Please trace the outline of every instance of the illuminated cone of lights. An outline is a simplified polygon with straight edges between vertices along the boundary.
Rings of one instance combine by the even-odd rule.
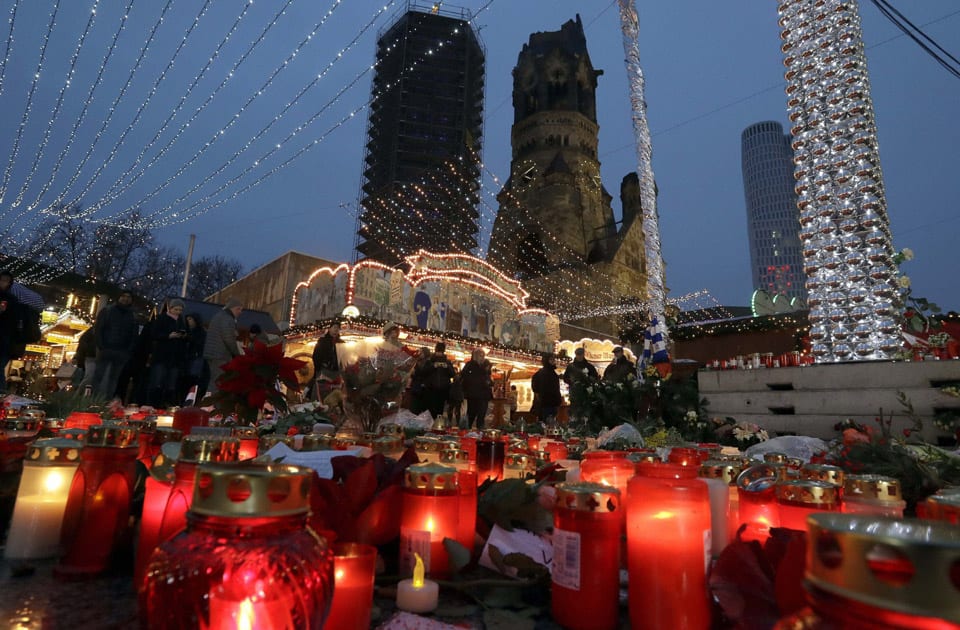
[[[875,122],[856,0],[781,0],[778,7],[784,58],[788,114],[792,127],[796,185],[801,228],[800,235],[809,296],[812,352],[818,362],[888,359],[900,346],[900,339],[890,316],[900,296],[879,159]]]

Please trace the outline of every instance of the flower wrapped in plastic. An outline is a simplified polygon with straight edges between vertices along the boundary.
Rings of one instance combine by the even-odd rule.
[[[300,386],[297,377],[297,370],[305,364],[301,360],[285,357],[281,345],[267,345],[258,341],[244,354],[235,357],[223,366],[223,373],[217,381],[218,390],[213,396],[213,404],[224,416],[235,415],[239,420],[253,423],[257,418],[260,411],[267,404],[279,412],[287,411],[287,398],[280,388],[280,384],[289,391],[299,391]]]
[[[342,372],[346,391],[345,409],[349,420],[354,422],[363,431],[375,431],[383,412],[396,407],[408,382],[414,363],[412,356],[400,349],[396,349],[384,344],[356,357],[355,361],[345,366]]]

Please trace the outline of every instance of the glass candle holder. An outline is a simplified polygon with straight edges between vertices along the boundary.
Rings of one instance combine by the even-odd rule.
[[[155,452],[151,457],[150,450],[150,443],[156,430],[156,425],[155,420],[135,420],[128,419],[124,422],[128,426],[135,427],[138,431],[138,443],[139,447],[138,456],[138,460],[148,468],[152,465],[152,459],[156,454]]]
[[[584,453],[580,466],[582,481],[596,483],[615,488],[620,492],[621,497],[626,496],[628,482],[636,473],[636,464],[627,458],[627,451],[611,451],[599,450]]]
[[[433,436],[428,436],[419,436],[414,439],[414,445],[416,453],[421,463],[435,463],[439,462],[439,454],[442,449],[442,445],[439,439]]]
[[[742,470],[742,465],[739,461],[715,460],[708,460],[701,464],[699,475],[704,478],[721,480],[727,488],[729,510],[728,511],[728,522],[726,530],[727,537],[725,541],[719,541],[722,545],[720,551],[735,538],[739,522],[739,495],[736,483],[737,477]],[[713,544],[716,552],[718,540],[714,537]]]
[[[706,583],[706,574],[710,559],[711,539],[710,503],[706,485],[696,477],[697,468],[667,463],[640,463],[638,473],[628,484],[627,515],[628,570],[629,578],[629,612],[632,626],[636,628],[709,628],[710,620]]]
[[[295,444],[294,436],[280,435],[275,434],[269,435],[260,436],[258,443],[258,454],[264,454],[277,444],[282,443],[292,449],[294,448]]]
[[[93,576],[107,569],[112,552],[127,533],[132,494],[136,476],[137,432],[135,428],[94,424],[88,428],[83,449],[80,454],[80,464],[73,478],[64,515],[61,541],[65,554],[55,571],[62,576]]]
[[[826,482],[837,486],[840,490],[842,500],[842,493],[845,483],[846,472],[841,468],[837,466],[818,464],[805,464],[799,468],[799,478]]]
[[[161,451],[163,445],[169,442],[180,442],[183,438],[183,432],[177,429],[170,427],[156,427],[150,436],[145,449],[144,450],[142,441],[138,457],[138,461],[145,462],[144,452],[149,459],[149,467]]]
[[[311,470],[294,466],[243,463],[235,464],[202,464],[197,472],[195,488],[186,530],[157,548],[151,558],[139,604],[151,628],[198,628],[204,630],[247,628],[282,629],[321,628],[329,612],[334,588],[334,558],[325,540],[312,531],[307,524]]]
[[[382,453],[383,455],[397,459],[401,457],[404,449],[402,439],[396,436],[381,435],[372,442],[371,448],[374,453]]]
[[[775,487],[781,476],[780,469],[785,470],[785,466],[775,466],[768,464],[761,464],[744,469],[737,478],[739,517],[738,529],[743,528],[739,534],[740,540],[764,542],[769,535],[770,528],[780,526],[779,507],[776,500]]]
[[[493,429],[482,431],[481,437],[476,444],[476,465],[479,483],[483,483],[488,477],[497,480],[503,479],[505,455],[505,445],[501,438],[501,431]]]
[[[862,514],[824,514],[812,515],[808,521],[810,546],[808,550],[805,587],[809,608],[780,622],[775,628],[782,630],[801,628],[815,630],[933,630],[960,627],[960,589],[956,576],[960,560],[960,529],[949,525],[917,520],[902,520]]]
[[[477,510],[477,492],[478,482],[474,464],[470,461],[468,453],[462,449],[453,449],[449,448],[440,452],[440,464],[457,469],[459,498],[458,521],[458,533],[456,539],[460,543],[473,554],[475,545]]]
[[[543,440],[539,443],[541,448],[550,454],[551,461],[557,462],[558,461],[567,459],[569,455],[568,449],[566,443],[560,441],[549,439],[551,440]]]
[[[517,478],[518,479],[527,479],[535,470],[535,462],[534,458],[526,453],[516,453],[508,453],[505,458],[503,477],[505,479]]]
[[[330,613],[324,626],[324,630],[365,630],[369,628],[373,602],[377,550],[374,546],[352,543],[340,543],[333,546],[335,578],[335,588]]]
[[[850,513],[872,514],[894,518],[902,518],[906,503],[903,499],[899,480],[878,475],[846,475],[844,481],[844,491],[841,503],[842,512]]]
[[[159,482],[154,486],[157,497],[164,497],[160,520],[156,519],[152,504],[150,519],[142,519],[135,566],[135,584],[139,587],[143,582],[143,577],[150,555],[158,545],[170,539],[186,527],[186,515],[192,501],[197,468],[202,463],[237,462],[240,441],[236,438],[199,435],[186,435],[180,445],[179,456],[172,466],[173,480],[169,487]],[[149,502],[155,500],[153,495],[145,495],[145,511]]]
[[[209,425],[210,413],[202,408],[194,406],[187,406],[174,411],[172,424],[173,428],[178,429],[185,434],[189,434],[194,427],[205,427]]]
[[[670,463],[699,467],[701,463],[707,459],[707,453],[697,448],[679,447],[673,447],[669,452],[667,460]]]
[[[839,511],[839,489],[836,485],[826,482],[814,480],[793,480],[777,483],[776,491],[781,527],[802,531],[807,531],[807,517],[813,513]]]
[[[35,441],[27,450],[5,549],[5,557],[9,559],[29,559],[54,557],[60,553],[61,529],[71,482],[80,462],[80,454],[83,444],[79,441],[56,438]]]
[[[620,492],[616,488],[596,483],[559,484],[556,488],[557,499],[554,514],[552,585],[552,614],[554,621],[563,627],[573,630],[612,630],[619,625],[619,584],[621,517],[622,506]]]
[[[240,461],[252,459],[256,457],[259,443],[259,436],[256,427],[234,427],[233,434],[240,442],[238,457]]]
[[[158,533],[162,523],[164,511],[175,478],[174,469],[175,460],[161,452],[156,456],[145,481],[145,488],[143,504],[140,520],[138,541],[134,567],[134,587],[138,590],[143,586],[146,568],[149,558],[157,544]]]
[[[74,411],[65,418],[64,424],[64,428],[71,428],[86,429],[92,426],[102,424],[102,418],[98,413],[92,412],[86,412]]]
[[[426,572],[432,576],[445,576],[449,574],[449,557],[443,542],[444,538],[457,539],[459,523],[459,493],[456,468],[429,463],[409,466],[404,475],[400,530],[400,570],[410,575],[415,564],[415,552],[423,559]]]

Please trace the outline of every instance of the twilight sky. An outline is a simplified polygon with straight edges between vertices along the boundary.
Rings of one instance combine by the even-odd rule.
[[[96,220],[135,208],[158,219],[160,241],[186,249],[189,233],[197,234],[196,255],[220,254],[236,257],[250,270],[292,249],[339,261],[351,259],[370,84],[376,34],[405,3],[356,0],[185,0],[61,0],[38,79],[34,80],[55,0],[0,0],[0,56],[7,48],[10,10],[16,8],[13,41],[0,83],[0,149],[3,189],[0,225],[29,233],[44,207],[77,200]],[[747,304],[751,289],[740,159],[740,132],[762,119],[787,123],[776,2],[676,0],[639,3],[643,63],[668,284],[674,297],[706,288],[723,305]],[[903,267],[918,294],[957,310],[960,261],[960,180],[958,167],[960,84],[867,3],[860,3],[890,218],[896,247],[912,247],[917,259]],[[606,0],[462,0],[458,4],[479,13],[476,22],[487,51],[482,228],[488,237],[499,187],[490,172],[505,180],[510,162],[511,70],[530,32],[555,29],[580,12],[594,66],[605,70],[597,90],[602,172],[607,189],[616,196],[622,176],[636,167],[617,5]],[[960,56],[960,9],[955,0],[894,1],[896,6],[955,56]],[[93,6],[96,10],[56,119],[47,128]],[[97,77],[128,4],[132,8],[98,84]],[[305,147],[311,147],[286,166],[272,170]],[[253,46],[284,4],[289,7]],[[154,37],[138,65],[141,51],[155,25]],[[94,142],[115,103],[111,120]],[[688,307],[713,305],[704,298]],[[85,118],[72,134],[86,102]]]

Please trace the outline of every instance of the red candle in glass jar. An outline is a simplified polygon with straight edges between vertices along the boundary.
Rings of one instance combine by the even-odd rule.
[[[65,554],[55,572],[61,576],[93,576],[107,569],[111,553],[127,532],[132,494],[136,476],[137,430],[129,427],[106,425],[93,425],[88,428],[83,449],[80,454],[80,464],[73,478],[65,510],[61,541]]]
[[[556,462],[567,459],[569,454],[567,446],[564,442],[553,440],[542,441],[541,441],[540,445],[544,451],[549,452],[551,461]]]
[[[835,511],[839,511],[839,488],[831,483],[814,480],[792,480],[779,482],[776,487],[776,491],[781,527],[802,531],[807,531],[807,517],[813,513]]]
[[[415,564],[415,553],[419,554],[423,560],[426,572],[431,576],[445,576],[449,574],[449,556],[443,544],[443,538],[457,539],[459,523],[459,493],[456,469],[432,463],[409,466],[405,471],[400,524],[400,568],[409,575]]]
[[[458,520],[458,532],[456,540],[472,553],[474,549],[477,513],[477,475],[466,451],[459,449],[448,449],[440,452],[440,464],[457,469],[459,497]]]
[[[478,438],[465,435],[460,438],[460,445],[462,450],[466,451],[471,462],[475,464],[477,460],[477,446]]]
[[[135,584],[140,587],[149,557],[158,545],[168,540],[185,528],[187,512],[192,502],[196,473],[199,464],[213,462],[233,462],[238,460],[239,440],[234,438],[200,435],[187,435],[181,443],[179,456],[173,465],[173,481],[165,493],[162,486],[158,488],[159,494],[165,497],[161,518],[157,521],[153,518],[142,520],[135,566]],[[148,499],[152,496],[145,496],[145,510]]]
[[[193,406],[179,408],[174,414],[172,424],[173,428],[179,429],[185,434],[189,434],[192,428],[198,426],[208,426],[209,422],[210,413],[202,408]]]
[[[330,614],[323,627],[326,630],[365,630],[369,628],[373,601],[377,549],[373,546],[353,543],[340,543],[333,546],[335,574],[335,585]]]
[[[240,442],[238,458],[241,461],[255,458],[258,453],[259,437],[256,427],[236,427],[234,430],[234,437],[238,438]]]
[[[64,428],[86,429],[92,426],[102,424],[102,419],[99,414],[92,412],[86,412],[74,411],[65,419]]]
[[[235,463],[231,464],[204,464],[199,467],[186,530],[160,545],[152,555],[140,601],[144,616],[154,628],[234,629],[238,628],[277,629],[321,628],[329,612],[334,588],[334,561],[327,543],[307,526],[311,469],[271,464]]]
[[[552,617],[560,626],[574,630],[611,630],[617,627],[619,618],[619,584],[621,517],[622,506],[619,489],[596,483],[571,483],[557,485],[553,539],[554,551],[552,571]]]
[[[149,558],[157,544],[157,534],[162,523],[164,510],[173,484],[174,476],[173,467],[174,461],[160,453],[155,459],[146,478],[143,506],[141,514],[139,536],[134,568],[134,584],[136,591],[142,587]]]
[[[841,503],[842,512],[850,513],[872,514],[897,518],[902,518],[906,503],[903,499],[899,479],[877,475],[846,475],[844,479],[844,491]],[[920,516],[919,507],[923,504],[918,504],[918,516]]]
[[[711,516],[707,486],[696,477],[698,468],[676,464],[644,462],[638,465],[638,474],[628,483],[627,526],[629,588],[629,612],[632,626],[636,628],[669,629],[707,629],[711,621],[706,584],[706,574],[710,558]]]
[[[764,542],[769,535],[770,528],[780,526],[779,507],[776,500],[775,487],[778,480],[783,475],[779,471],[785,467],[778,467],[767,464],[763,464],[750,467],[741,472],[737,479],[739,515],[738,531],[741,526],[746,526],[739,535],[741,540]]]
[[[503,479],[505,455],[505,444],[502,439],[500,430],[489,429],[483,431],[481,436],[476,445],[476,466],[479,482],[483,483],[488,477],[497,480]]]
[[[619,489],[621,496],[626,496],[628,481],[636,474],[636,465],[627,458],[627,451],[609,451],[599,450],[585,453],[580,465],[581,475],[581,480],[585,482],[592,482]]]
[[[681,465],[699,467],[702,462],[706,460],[706,454],[698,448],[675,447],[670,450],[668,457],[668,462]]]
[[[180,442],[183,437],[182,431],[168,427],[157,427],[150,437],[145,449],[141,441],[140,453],[137,459],[142,462],[149,461],[149,464],[144,464],[149,468],[153,463],[160,452],[164,444],[168,442]]]

